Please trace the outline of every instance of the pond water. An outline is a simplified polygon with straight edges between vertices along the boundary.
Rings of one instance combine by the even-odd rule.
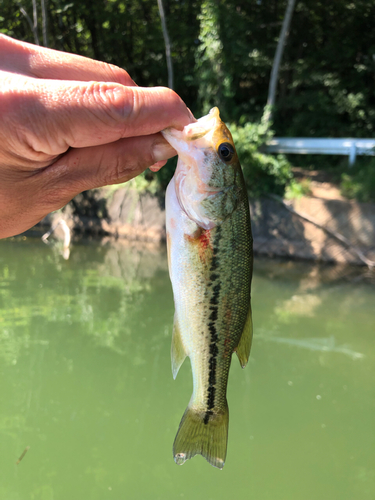
[[[256,259],[253,286],[254,342],[249,364],[243,371],[234,357],[227,391],[230,410],[228,454],[223,471],[213,468],[199,455],[180,467],[173,462],[172,445],[181,417],[191,396],[192,384],[189,360],[184,363],[176,380],[171,379],[170,348],[173,314],[173,301],[164,250],[120,244],[78,243],[73,246],[70,259],[65,261],[57,250],[33,239],[0,241],[0,500],[146,500],[190,498],[201,500],[248,498],[259,500],[373,500],[375,496],[375,284],[361,275],[362,270]]]

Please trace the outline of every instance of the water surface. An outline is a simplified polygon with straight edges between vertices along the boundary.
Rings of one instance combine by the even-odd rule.
[[[260,500],[373,500],[375,496],[375,361],[374,328],[375,287],[371,280],[361,279],[359,270],[288,262],[256,260],[253,289],[254,341],[249,365],[243,371],[234,356],[228,388],[230,420],[227,462],[222,471],[212,468],[200,455],[180,467],[173,462],[172,445],[178,424],[191,395],[192,383],[188,359],[173,382],[170,365],[170,344],[173,316],[173,300],[167,270],[165,251],[115,244],[75,243],[68,261],[63,260],[57,249],[46,246],[39,239],[0,241],[0,500],[49,500],[162,499],[194,498],[198,500],[249,498]],[[17,461],[26,447],[30,447],[18,465]]]

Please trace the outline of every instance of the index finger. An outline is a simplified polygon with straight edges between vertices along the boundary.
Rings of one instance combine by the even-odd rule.
[[[125,70],[114,65],[80,56],[19,41],[0,34],[0,69],[18,73],[23,75],[46,79],[85,81],[93,80],[107,82],[115,82],[127,86],[135,86],[136,84]]]

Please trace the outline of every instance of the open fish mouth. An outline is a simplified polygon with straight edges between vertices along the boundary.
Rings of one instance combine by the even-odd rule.
[[[162,131],[162,134],[171,145],[179,154],[185,152],[189,147],[188,143],[202,138],[215,130],[220,119],[219,111],[217,107],[213,107],[207,115],[186,126],[182,132],[175,129],[169,128]]]
[[[186,127],[185,126],[186,138],[187,141],[191,141],[196,140],[202,138],[207,134],[215,129],[217,125],[218,120],[220,120],[219,111],[217,107],[213,107],[207,115],[197,120],[197,122],[191,124]]]

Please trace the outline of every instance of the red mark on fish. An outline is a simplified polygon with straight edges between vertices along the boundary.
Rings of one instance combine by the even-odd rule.
[[[203,230],[200,236],[199,237],[199,244],[201,245],[202,249],[202,250],[206,250],[207,248],[210,244],[210,239],[211,233],[210,235],[210,230]]]

